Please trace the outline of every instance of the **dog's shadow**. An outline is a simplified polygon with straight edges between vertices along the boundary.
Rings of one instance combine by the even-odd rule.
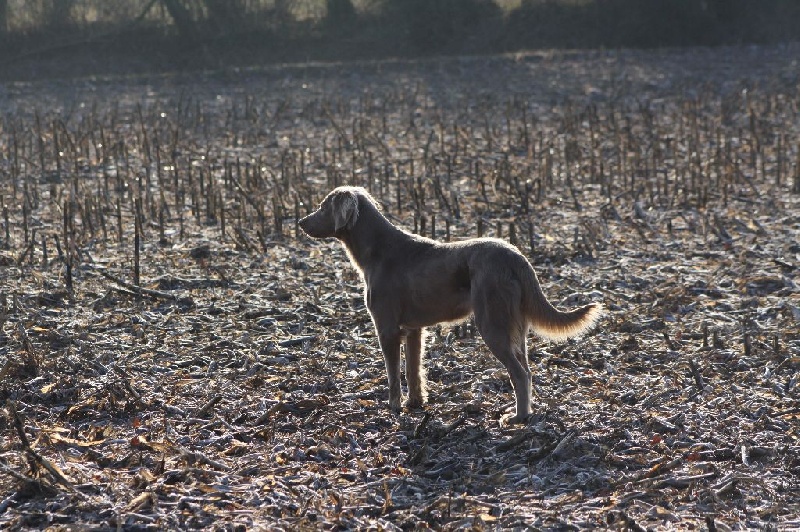
[[[609,468],[604,459],[606,452],[590,433],[582,436],[579,429],[565,426],[556,413],[548,411],[530,417],[525,424],[502,426],[488,416],[459,414],[442,417],[433,406],[423,414],[416,413],[402,414],[401,424],[409,433],[406,465],[420,482],[435,489],[474,495],[510,492],[525,493],[529,496],[545,498],[580,490],[586,492],[598,491],[609,487],[619,472]]]

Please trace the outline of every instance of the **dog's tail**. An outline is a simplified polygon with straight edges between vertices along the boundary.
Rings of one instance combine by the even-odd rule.
[[[603,313],[603,305],[599,303],[592,303],[570,311],[561,311],[557,309],[548,301],[541,288],[535,273],[531,267],[531,277],[527,283],[526,313],[534,332],[541,337],[552,341],[561,342],[582,334],[594,326]]]

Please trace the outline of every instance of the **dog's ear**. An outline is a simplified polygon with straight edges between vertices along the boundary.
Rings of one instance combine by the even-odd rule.
[[[351,191],[339,191],[333,198],[332,205],[335,230],[337,233],[341,228],[352,229],[356,222],[359,214],[358,199],[357,194]]]

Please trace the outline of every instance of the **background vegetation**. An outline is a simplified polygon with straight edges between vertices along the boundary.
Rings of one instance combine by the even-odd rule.
[[[0,73],[13,77],[32,75],[25,65],[33,60],[54,59],[55,67],[66,53],[73,59],[85,57],[87,61],[71,65],[69,74],[116,69],[128,72],[133,68],[209,67],[286,61],[337,60],[440,54],[465,54],[506,52],[530,48],[650,47],[755,43],[796,40],[800,34],[800,3],[790,0],[557,0],[57,0],[0,0],[0,45],[5,52],[0,59]],[[43,65],[36,62],[36,72],[42,74]]]

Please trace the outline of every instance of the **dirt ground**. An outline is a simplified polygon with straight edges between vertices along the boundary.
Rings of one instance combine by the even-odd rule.
[[[800,47],[791,46],[675,50],[532,53],[511,56],[284,66],[171,75],[54,80],[0,85],[0,422],[0,525],[11,530],[315,529],[800,530],[800,118]],[[524,425],[503,427],[497,422],[514,404],[509,378],[468,323],[431,328],[426,345],[430,403],[424,411],[390,412],[383,360],[362,297],[360,279],[337,242],[308,240],[294,226],[334,185],[347,183],[368,187],[393,223],[443,240],[485,235],[510,239],[529,257],[550,300],[563,309],[596,300],[608,308],[598,327],[581,339],[558,345],[529,339],[536,414]]]

